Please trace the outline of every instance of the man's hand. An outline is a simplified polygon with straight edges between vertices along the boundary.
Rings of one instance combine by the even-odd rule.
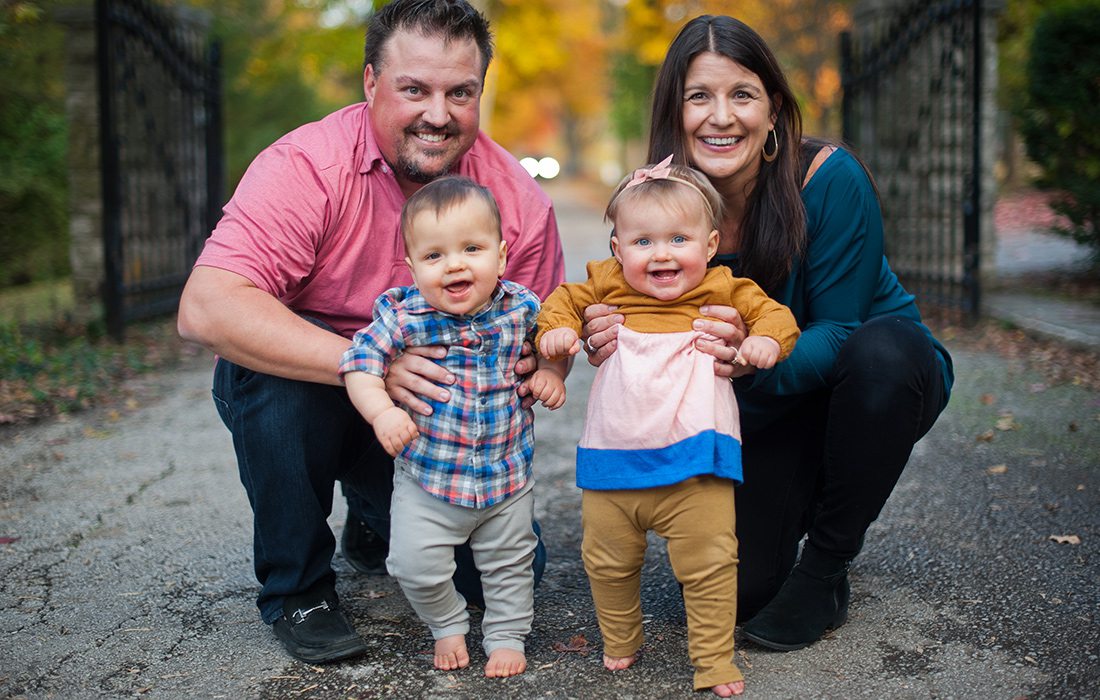
[[[585,325],[582,330],[582,337],[589,362],[593,366],[598,367],[609,357],[614,353],[617,347],[617,336],[620,325],[626,320],[622,314],[615,313],[618,307],[602,304],[593,304],[584,310]]]
[[[447,355],[447,348],[442,346],[408,347],[390,366],[385,379],[386,391],[394,403],[402,404],[422,415],[431,415],[433,408],[420,397],[425,397],[441,402],[447,402],[450,398],[450,392],[441,386],[453,384],[457,378],[434,361],[442,359]]]

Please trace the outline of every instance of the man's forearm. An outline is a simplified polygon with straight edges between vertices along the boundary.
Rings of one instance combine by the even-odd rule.
[[[220,270],[200,267],[195,269],[181,297],[178,321],[179,332],[183,338],[203,345],[221,357],[255,371],[291,379],[334,385],[341,384],[338,372],[340,358],[351,342],[339,335],[310,323],[285,307],[279,300],[249,284],[240,282],[245,278]]]

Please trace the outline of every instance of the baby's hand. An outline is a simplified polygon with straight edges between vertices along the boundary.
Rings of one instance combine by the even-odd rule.
[[[578,334],[571,328],[563,327],[549,330],[541,337],[539,350],[541,355],[549,359],[572,356],[582,350]]]
[[[775,365],[779,355],[780,347],[777,341],[769,337],[763,336],[749,336],[742,342],[735,361],[743,365],[751,365],[759,369],[769,369]]]
[[[564,405],[566,392],[564,380],[559,373],[551,369],[541,368],[534,373],[528,381],[532,396],[543,404],[547,409],[554,410]]]
[[[390,456],[395,457],[410,443],[420,435],[414,422],[404,410],[395,406],[377,415],[372,424],[376,437]]]

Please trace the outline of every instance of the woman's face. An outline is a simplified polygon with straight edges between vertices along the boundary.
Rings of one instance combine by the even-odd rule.
[[[714,52],[705,52],[696,56],[688,66],[683,97],[683,134],[690,164],[708,176],[720,190],[730,191],[727,185],[742,185],[752,182],[760,168],[762,149],[775,122],[773,106],[758,76],[730,58]]]

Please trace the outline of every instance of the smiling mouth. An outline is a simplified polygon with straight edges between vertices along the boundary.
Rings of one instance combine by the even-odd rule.
[[[461,296],[468,292],[472,286],[472,282],[467,281],[457,282],[443,286],[446,293],[452,296]]]
[[[650,273],[651,276],[656,280],[660,282],[665,282],[675,280],[679,273],[679,270],[658,270]]]
[[[416,123],[405,131],[408,135],[427,145],[441,145],[457,133],[453,125],[437,127],[423,123]]]
[[[728,137],[704,137],[700,139],[708,145],[715,146],[730,146],[739,143],[742,139],[742,137],[727,136]]]

